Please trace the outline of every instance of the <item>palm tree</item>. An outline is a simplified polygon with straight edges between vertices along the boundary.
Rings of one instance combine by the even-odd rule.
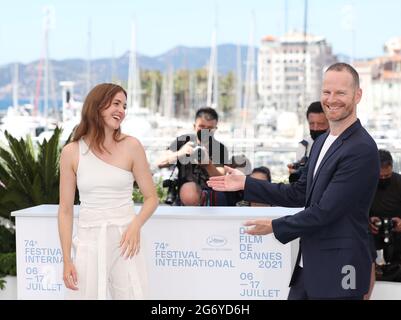
[[[59,200],[58,188],[59,178],[59,160],[61,149],[59,145],[61,129],[56,128],[53,135],[47,142],[46,138],[42,143],[38,143],[36,153],[31,138],[17,140],[6,131],[5,136],[7,140],[9,148],[0,147],[0,216],[9,220],[12,211],[42,204],[57,204]]]
[[[6,131],[5,134],[8,144],[8,148],[0,147],[0,244],[0,278],[5,275],[15,273],[15,243],[14,228],[2,225],[7,223],[12,225],[11,212],[33,206],[44,204],[57,204],[59,201],[59,160],[61,149],[59,145],[61,133],[62,129],[56,128],[53,135],[47,142],[46,138],[42,143],[38,143],[36,150],[30,137],[18,140],[12,136]],[[5,282],[0,280],[0,290]]]

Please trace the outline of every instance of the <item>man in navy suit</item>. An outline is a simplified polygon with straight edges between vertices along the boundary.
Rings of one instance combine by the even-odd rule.
[[[210,178],[208,185],[218,191],[231,191],[244,190],[244,199],[248,201],[265,202],[277,206],[306,208],[294,215],[272,220],[266,219],[248,221],[244,224],[250,227],[247,232],[252,235],[263,235],[273,233],[276,239],[284,244],[300,237],[300,249],[290,284],[291,290],[287,299],[361,299],[368,292],[372,260],[369,248],[368,225],[368,215],[378,182],[380,169],[377,146],[372,138],[362,126],[356,115],[356,107],[362,96],[358,73],[349,64],[337,63],[328,68],[324,76],[321,95],[321,102],[330,126],[329,131],[318,138],[313,145],[305,172],[297,182],[290,185],[274,184],[244,176],[234,169],[226,168],[228,175]]]

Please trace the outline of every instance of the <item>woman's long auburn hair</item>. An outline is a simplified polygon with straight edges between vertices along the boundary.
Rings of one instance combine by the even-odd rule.
[[[101,153],[108,150],[104,147],[105,133],[105,123],[101,114],[102,111],[106,109],[111,105],[112,101],[117,93],[122,92],[127,98],[127,93],[121,86],[110,83],[103,83],[94,87],[88,94],[83,105],[81,117],[81,121],[74,131],[72,140],[73,142],[78,141],[84,136],[88,136],[90,140],[89,148],[92,148]],[[121,141],[120,137],[121,133],[121,128],[119,128],[113,132],[113,139],[117,142]]]

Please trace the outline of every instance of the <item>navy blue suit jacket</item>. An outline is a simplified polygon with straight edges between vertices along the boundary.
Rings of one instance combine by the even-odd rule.
[[[304,207],[305,209],[297,214],[276,219],[272,223],[274,235],[283,244],[300,237],[300,252],[302,252],[305,287],[308,296],[326,298],[361,296],[368,291],[370,279],[372,259],[369,249],[368,226],[368,214],[376,189],[379,177],[380,167],[377,145],[358,120],[336,139],[325,155],[314,177],[313,173],[322,147],[329,133],[321,136],[314,142],[306,169],[298,182],[291,184],[273,184],[247,177],[245,185],[244,199],[248,201],[262,202],[285,207]],[[343,288],[343,279],[349,272],[344,266],[353,266],[355,270],[355,289]]]

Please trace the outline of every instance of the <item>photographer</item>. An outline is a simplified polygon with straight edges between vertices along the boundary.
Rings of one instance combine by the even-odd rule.
[[[250,202],[243,200],[244,195],[244,191],[224,192],[215,191],[216,195],[216,206],[239,206],[243,207],[248,206],[253,207],[268,206],[270,205],[254,202]],[[269,168],[265,167],[266,166],[262,166],[253,169],[249,174],[250,177],[261,180],[265,180],[271,183],[271,174]],[[236,165],[234,161],[229,167],[239,169],[244,175],[248,175],[246,170],[241,170],[246,166]]]
[[[290,183],[297,181],[301,175],[303,169],[309,156],[310,151],[313,143],[316,138],[325,133],[329,127],[328,121],[324,112],[320,101],[311,103],[307,110],[306,117],[309,125],[310,135],[300,142],[297,150],[295,162],[287,165],[290,173],[289,180]]]
[[[253,169],[250,175],[250,177],[261,180],[265,180],[271,183],[271,174],[270,169],[264,166],[262,166]],[[240,202],[235,205],[239,206],[243,206],[260,207],[270,206],[269,204],[263,203],[252,202],[241,200]],[[243,194],[243,191],[237,191],[240,192]]]
[[[374,241],[376,250],[383,250],[385,262],[388,264],[401,264],[401,175],[397,173],[393,172],[393,160],[390,152],[386,150],[379,150],[380,162],[381,162],[380,177],[377,190],[370,211],[370,230],[374,237]]]
[[[224,164],[228,164],[228,149],[221,143],[214,138],[214,134],[217,129],[218,115],[216,111],[212,108],[206,107],[198,110],[195,115],[194,134],[186,134],[176,138],[172,143],[160,161],[158,161],[158,167],[162,168],[174,165],[178,168],[178,178],[177,185],[179,198],[176,204],[188,206],[200,206],[203,191],[210,190],[206,185],[206,181],[212,176],[224,175]]]
[[[230,164],[228,166],[235,169],[238,169],[246,175],[250,174],[252,171],[252,165],[250,160],[243,154],[235,154],[237,155],[232,155]]]

